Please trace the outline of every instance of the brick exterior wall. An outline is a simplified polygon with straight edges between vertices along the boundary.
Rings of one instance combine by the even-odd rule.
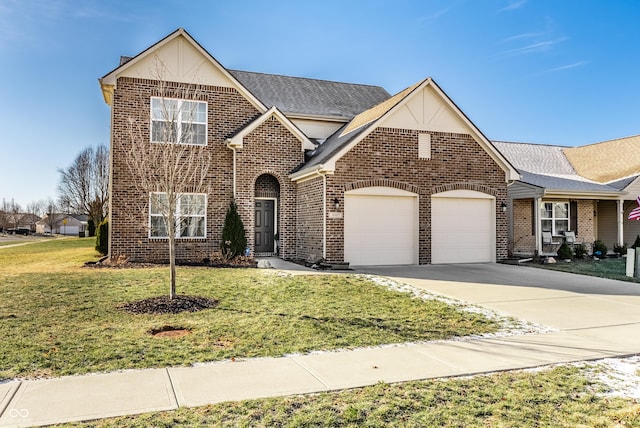
[[[323,177],[318,177],[297,184],[297,189],[298,193],[297,206],[297,226],[296,230],[297,242],[297,259],[315,261],[323,257]]]
[[[505,173],[470,135],[436,132],[431,132],[431,159],[418,159],[418,131],[387,128],[378,128],[356,145],[336,163],[336,174],[327,176],[327,210],[333,210],[333,198],[339,198],[341,210],[344,206],[344,190],[384,183],[389,186],[419,193],[419,264],[426,264],[431,262],[431,195],[442,191],[462,189],[481,191],[496,197],[496,260],[507,258],[508,242],[507,214],[500,209],[501,204],[506,201]],[[327,261],[342,261],[344,253],[343,219],[327,219]]]
[[[142,126],[142,139],[149,142],[149,113],[151,96],[158,96],[158,82],[144,79],[120,78],[113,98],[112,161],[112,199],[110,233],[110,256],[123,255],[134,261],[162,262],[168,260],[168,247],[166,239],[148,239],[148,194],[137,188],[125,162],[122,145],[129,143],[128,122],[131,117]],[[233,162],[232,151],[225,146],[226,139],[258,117],[260,113],[234,89],[209,86],[198,86],[196,99],[208,102],[207,149],[211,151],[213,161],[207,178],[214,189],[208,196],[206,239],[177,239],[176,258],[180,261],[199,261],[220,248],[220,239],[226,211],[233,194]],[[238,152],[238,182],[239,210],[246,229],[249,242],[253,243],[253,204],[256,178],[267,172],[278,179],[283,200],[279,209],[281,218],[288,218],[282,228],[290,231],[284,233],[282,246],[287,256],[293,257],[295,246],[295,195],[294,186],[287,177],[289,171],[302,162],[303,157],[299,142],[279,122],[268,120],[245,139],[245,148]],[[172,94],[178,98],[183,92],[193,92],[193,87],[176,83],[167,83],[166,97]]]
[[[255,199],[256,190],[261,196],[266,188],[259,184],[256,188],[256,182],[261,175],[269,174],[279,183],[278,216],[277,220],[280,243],[280,256],[285,259],[296,259],[296,186],[288,177],[289,172],[304,161],[304,155],[300,141],[291,134],[288,129],[272,116],[245,137],[243,143],[243,148],[237,152],[237,202],[239,211],[247,230],[247,238],[249,247],[254,249]]]
[[[517,199],[513,201],[513,236],[511,244],[512,252],[518,254],[533,254],[535,251],[535,236],[533,212],[534,199]]]
[[[344,209],[344,191],[356,188],[381,185],[403,189],[419,194],[419,263],[424,264],[431,261],[431,235],[430,206],[432,194],[448,190],[465,189],[480,191],[496,197],[496,259],[507,257],[507,218],[499,207],[506,197],[506,185],[503,171],[469,135],[431,132],[432,159],[418,159],[418,131],[380,128],[374,131],[337,162],[335,174],[327,176],[326,212],[335,211],[334,197],[340,201],[340,211]],[[322,214],[323,178],[318,178],[295,184],[287,176],[305,160],[301,144],[274,116],[266,120],[244,138],[243,148],[236,151],[237,178],[236,183],[238,209],[245,226],[249,247],[254,248],[255,197],[277,197],[278,229],[280,237],[280,256],[285,259],[318,258],[322,256],[323,230]],[[124,255],[133,261],[165,262],[168,258],[168,247],[166,239],[148,239],[148,193],[137,188],[125,162],[124,151],[129,143],[128,122],[132,117],[142,128],[142,140],[149,141],[149,120],[150,98],[158,95],[158,81],[120,77],[113,98],[112,161],[112,194],[110,256]],[[259,112],[234,89],[210,86],[199,86],[196,99],[208,102],[207,148],[213,158],[207,178],[213,190],[207,200],[206,239],[177,239],[177,261],[199,261],[218,250],[226,211],[233,194],[233,152],[225,145],[226,139],[259,117]],[[344,252],[344,218],[327,218],[327,261],[342,261]],[[178,98],[189,86],[170,82],[166,88]]]
[[[592,200],[577,200],[578,216],[577,220],[578,224],[577,238],[585,243],[587,251],[591,252],[591,245],[596,239],[596,219],[593,214],[596,210],[596,201]]]

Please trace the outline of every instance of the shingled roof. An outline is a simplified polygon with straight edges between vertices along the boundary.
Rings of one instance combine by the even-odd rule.
[[[377,105],[391,96],[384,88],[377,86],[329,81],[323,80],[268,74],[235,70],[227,70],[267,107],[275,106],[286,115],[318,116],[348,121],[363,111]]]
[[[564,149],[564,153],[579,174],[592,180],[602,182],[609,182],[640,174],[640,135],[634,136],[578,147]]]

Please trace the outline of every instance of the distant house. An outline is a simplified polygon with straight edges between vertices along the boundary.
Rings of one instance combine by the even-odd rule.
[[[19,230],[27,230],[31,233],[36,232],[36,224],[40,219],[40,217],[34,214],[24,213],[16,213],[2,212],[0,219],[0,231]]]
[[[566,231],[574,232],[578,241],[583,242],[589,251],[594,240],[602,240],[610,251],[614,245],[632,244],[640,231],[640,221],[627,220],[629,212],[637,206],[636,198],[640,195],[640,135],[577,147],[570,147],[521,143],[493,142],[496,146],[519,171],[522,177],[509,186],[508,194],[510,217],[509,231],[511,250],[515,255],[553,254],[564,240]],[[551,242],[543,240],[543,233],[551,234]]]
[[[85,234],[88,229],[88,215],[77,215],[58,213],[51,214],[51,221],[49,215],[45,216],[36,223],[36,233],[45,234],[56,234],[72,236],[79,236],[80,233]]]

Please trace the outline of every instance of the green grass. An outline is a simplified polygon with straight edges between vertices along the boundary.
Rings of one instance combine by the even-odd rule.
[[[559,260],[553,264],[527,264],[527,266],[532,266],[546,269],[598,277],[640,283],[640,278],[627,277],[625,274],[626,270],[626,258],[615,258],[613,259],[604,259],[596,261],[590,260],[566,262]]]
[[[619,427],[640,426],[640,405],[629,400],[599,397],[593,392],[598,386],[590,384],[577,367],[558,367],[536,373],[526,372],[511,372],[460,379],[422,381],[393,384],[381,383],[370,387],[331,393],[231,402],[195,408],[182,408],[172,411],[109,419],[70,426],[101,427],[172,427],[176,426],[291,427],[384,427],[388,426],[421,427]]]
[[[197,295],[219,299],[220,303],[216,309],[173,315],[133,315],[116,308],[120,303],[166,294],[168,290],[168,269],[164,267],[129,269],[98,269],[81,267],[85,261],[98,259],[98,254],[93,250],[94,240],[90,238],[51,241],[0,250],[0,378],[55,376],[122,369],[171,366],[242,357],[278,356],[289,353],[437,339],[496,331],[500,326],[480,315],[464,312],[440,302],[415,299],[404,293],[394,292],[352,275],[281,276],[276,271],[251,269],[178,268],[178,294]],[[189,329],[193,333],[179,338],[160,338],[151,336],[147,331],[167,325]]]

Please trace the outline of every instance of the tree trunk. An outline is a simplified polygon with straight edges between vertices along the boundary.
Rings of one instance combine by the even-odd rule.
[[[176,267],[175,263],[176,253],[175,246],[176,248],[175,235],[175,219],[171,211],[167,219],[168,225],[169,252],[170,272],[170,283],[169,298],[173,300],[176,296]]]

